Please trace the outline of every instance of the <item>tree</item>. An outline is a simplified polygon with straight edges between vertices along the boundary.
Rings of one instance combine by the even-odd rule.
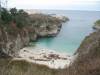
[[[1,20],[5,23],[9,23],[12,19],[12,17],[8,10],[4,8],[2,8],[1,11]]]
[[[27,13],[23,10],[17,10],[16,8],[12,8],[8,11],[6,8],[2,8],[1,15],[1,19],[3,22],[3,24],[8,24],[14,22],[12,23],[16,23],[15,24],[18,28],[22,28],[30,24],[31,22],[30,23],[30,18],[28,14],[29,13]]]
[[[17,13],[17,9],[15,8],[11,8],[10,11],[10,12],[14,17]]]

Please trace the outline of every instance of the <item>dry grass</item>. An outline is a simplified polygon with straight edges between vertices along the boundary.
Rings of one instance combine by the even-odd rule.
[[[11,60],[5,59],[0,59],[0,75],[55,75],[55,74],[57,70],[50,69],[46,66],[42,65],[38,65],[31,63],[28,62],[24,60],[19,60],[13,61],[10,59]]]

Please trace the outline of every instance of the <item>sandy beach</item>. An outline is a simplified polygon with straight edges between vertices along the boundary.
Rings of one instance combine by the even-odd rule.
[[[36,64],[45,65],[49,67],[49,68],[56,69],[61,69],[65,68],[69,66],[73,58],[73,57],[67,54],[68,53],[63,53],[57,52],[53,50],[45,49],[47,48],[33,47],[26,47],[22,49],[21,49],[19,53],[19,58],[14,58],[14,60],[25,60],[29,62],[36,63]]]

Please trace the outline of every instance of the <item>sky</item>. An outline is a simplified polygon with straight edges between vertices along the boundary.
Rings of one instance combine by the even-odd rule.
[[[100,0],[8,0],[8,6],[7,4],[8,8],[14,7],[24,9],[49,9],[64,10],[95,10],[100,11]]]

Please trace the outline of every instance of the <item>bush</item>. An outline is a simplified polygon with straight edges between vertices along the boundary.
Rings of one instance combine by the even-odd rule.
[[[10,11],[6,10],[8,9],[2,8],[1,15],[1,21],[3,21],[3,24],[8,24],[14,22],[12,23],[16,23],[15,24],[18,28],[22,28],[30,24],[30,22],[29,15],[23,10],[18,10],[15,8],[10,9]]]
[[[8,10],[4,8],[2,8],[1,13],[1,19],[3,22],[4,23],[9,23],[12,19],[12,17]]]
[[[30,24],[30,19],[28,14],[22,10],[20,10],[16,13],[18,14],[14,16],[15,20],[16,23],[18,28],[24,28],[22,27],[26,26]]]

